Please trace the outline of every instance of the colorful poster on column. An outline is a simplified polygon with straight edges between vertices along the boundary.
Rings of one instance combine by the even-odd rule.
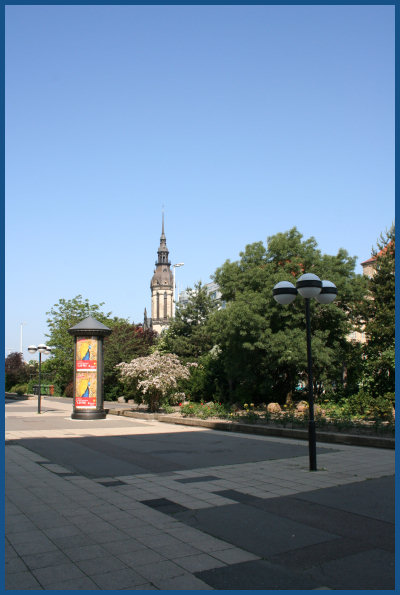
[[[85,338],[79,338],[76,343],[76,371],[93,371],[97,370],[97,360],[98,346],[97,339]]]
[[[76,375],[75,402],[75,408],[96,409],[97,401],[97,371],[86,371],[84,372],[77,372]]]

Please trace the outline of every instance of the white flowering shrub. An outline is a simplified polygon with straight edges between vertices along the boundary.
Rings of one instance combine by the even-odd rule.
[[[116,366],[119,371],[121,382],[129,387],[133,385],[142,397],[143,401],[147,403],[150,411],[154,412],[158,410],[162,401],[171,394],[172,391],[177,388],[179,380],[187,380],[190,376],[190,367],[197,365],[195,364],[189,364],[183,365],[175,354],[162,354],[156,351],[149,356],[136,358],[129,363],[121,363]]]

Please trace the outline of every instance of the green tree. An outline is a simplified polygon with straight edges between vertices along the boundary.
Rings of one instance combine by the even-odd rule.
[[[147,329],[124,320],[117,320],[119,321],[108,323],[113,332],[104,339],[104,390],[105,400],[114,400],[119,396],[123,394],[123,388],[118,379],[118,372],[115,366],[122,362],[130,361],[135,358],[149,355],[152,346],[155,344],[157,335],[154,331]]]
[[[214,346],[213,338],[207,325],[207,322],[213,312],[217,310],[219,303],[208,295],[207,288],[199,281],[193,289],[187,289],[189,297],[187,304],[178,304],[176,310],[175,317],[172,321],[168,329],[161,337],[157,349],[165,353],[169,352],[174,353],[186,360],[193,360],[208,352]]]
[[[224,369],[230,400],[257,401],[277,400],[283,402],[290,397],[300,380],[306,381],[307,359],[304,300],[298,297],[290,306],[279,306],[272,297],[273,286],[283,280],[295,280],[305,272],[314,272],[322,279],[328,279],[334,282],[338,288],[338,299],[332,304],[324,306],[311,301],[313,363],[316,395],[320,394],[325,387],[341,380],[344,356],[349,349],[347,335],[359,318],[358,309],[365,293],[365,280],[354,272],[355,260],[343,248],[334,256],[320,254],[314,237],[304,241],[297,228],[269,237],[267,248],[260,241],[247,246],[236,263],[228,261],[216,271],[214,279],[219,284],[223,299],[227,302],[226,308],[215,313],[208,323],[221,350],[219,357]]]
[[[5,360],[5,390],[8,391],[12,386],[26,382],[29,380],[29,368],[25,362],[23,361],[22,354],[18,352],[13,352],[8,355]]]
[[[61,299],[46,313],[48,316],[47,322],[49,331],[46,336],[48,337],[47,343],[52,349],[52,356],[46,363],[46,371],[53,376],[53,381],[60,386],[63,391],[69,383],[73,380],[73,350],[74,340],[72,336],[68,333],[68,329],[89,316],[93,317],[103,324],[110,326],[119,319],[110,319],[111,313],[104,313],[101,309],[104,303],[96,304],[90,304],[88,299],[83,299],[81,295],[78,295],[74,298],[69,300]]]
[[[394,224],[389,231],[381,235],[377,245],[377,249],[373,253],[376,258],[376,271],[368,283],[369,292],[364,311],[365,321],[365,332],[367,341],[365,349],[366,363],[364,381],[364,386],[373,397],[383,396],[386,392],[394,392],[395,388],[395,229]]]

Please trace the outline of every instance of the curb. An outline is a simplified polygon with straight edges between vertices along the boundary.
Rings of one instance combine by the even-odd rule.
[[[223,431],[239,432],[258,435],[273,436],[308,440],[308,430],[267,426],[255,426],[255,425],[224,421],[212,421],[189,418],[174,417],[173,415],[168,416],[164,414],[152,414],[136,412],[125,409],[119,409],[106,409],[107,414],[117,415],[131,417],[141,419],[156,420],[165,423],[201,427]],[[322,432],[316,431],[317,441],[322,442],[359,446],[393,449],[395,448],[395,439],[376,436],[345,434],[330,432]]]
[[[5,392],[5,397],[8,398],[18,400],[37,400],[37,395],[20,395],[17,393],[13,393]]]

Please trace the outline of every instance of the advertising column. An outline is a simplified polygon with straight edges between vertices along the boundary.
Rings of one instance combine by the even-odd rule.
[[[109,328],[91,317],[89,317],[68,330],[69,333],[75,336],[74,357],[74,401],[73,412],[71,416],[74,419],[104,419],[106,414],[103,408],[103,338],[112,332]]]

